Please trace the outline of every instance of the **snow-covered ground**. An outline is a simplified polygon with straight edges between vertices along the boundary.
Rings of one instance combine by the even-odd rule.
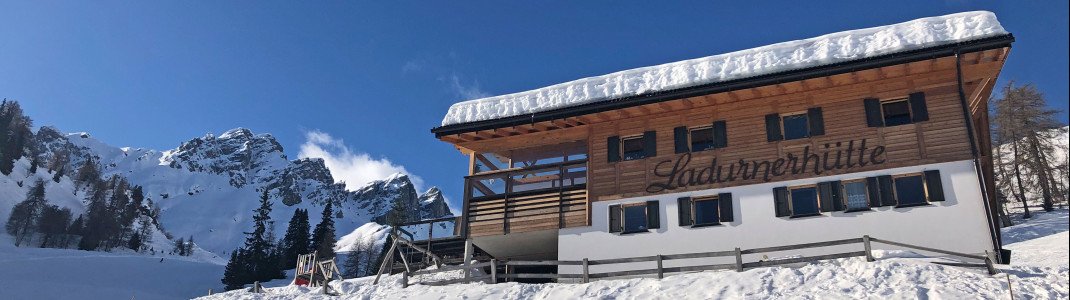
[[[1012,265],[996,265],[1002,273],[992,276],[983,270],[939,265],[929,262],[949,260],[944,258],[925,258],[910,251],[876,251],[877,262],[867,262],[862,258],[837,259],[793,267],[758,268],[740,272],[725,271],[692,273],[670,276],[660,280],[649,278],[599,281],[586,284],[522,284],[516,283],[490,284],[481,283],[461,284],[439,287],[419,285],[401,288],[400,275],[384,277],[378,285],[371,285],[373,277],[350,279],[332,285],[343,294],[336,299],[722,299],[763,299],[768,298],[813,299],[867,298],[900,299],[932,298],[939,299],[1005,299],[1009,297],[1008,276],[1016,299],[1067,299],[1070,295],[1070,229],[1067,222],[1070,218],[1066,209],[1049,213],[1037,212],[1037,217],[1003,231],[1004,236],[1014,241],[1005,247],[1014,251]],[[267,294],[252,294],[245,291],[234,291],[209,297],[203,299],[327,299],[316,289],[292,286],[269,288]],[[419,282],[421,277],[413,277],[409,282]]]

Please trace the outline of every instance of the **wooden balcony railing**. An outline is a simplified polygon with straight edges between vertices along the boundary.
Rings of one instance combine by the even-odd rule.
[[[588,225],[586,178],[586,160],[578,160],[523,168],[519,168],[478,174],[466,177],[465,203],[464,205],[465,234],[474,237],[547,230]]]

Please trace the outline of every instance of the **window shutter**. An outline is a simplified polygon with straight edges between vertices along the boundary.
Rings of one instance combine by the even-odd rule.
[[[647,206],[647,229],[656,229],[660,228],[660,223],[659,204],[657,200],[653,200],[651,201],[647,201],[646,208]]]
[[[875,98],[864,98],[865,112],[868,127],[884,127],[883,116],[881,111],[881,107],[879,99]]]
[[[721,193],[718,195],[719,213],[719,221],[723,223],[732,222],[734,221],[733,214],[734,214],[733,207],[733,199],[731,193]]]
[[[713,123],[713,127],[714,148],[722,148],[727,146],[726,125],[726,121],[722,120],[721,121],[717,121]]]
[[[871,207],[879,207],[883,206],[880,199],[880,191],[878,181],[876,177],[866,177],[867,190],[867,194],[870,206]]]
[[[607,138],[607,146],[608,162],[616,162],[621,160],[620,153],[620,140],[619,136],[612,136]]]
[[[786,187],[778,187],[773,189],[774,195],[776,217],[785,217],[791,215],[791,210],[789,204],[789,196],[788,191]]]
[[[619,205],[609,205],[609,232],[613,233],[622,232],[621,214],[622,216],[622,207]]]
[[[654,157],[657,155],[656,142],[656,131],[647,131],[643,133],[644,153],[645,157]]]
[[[845,198],[844,200],[842,181],[830,181],[831,187],[831,193],[833,201],[833,209],[836,211],[843,211],[846,209],[845,204]]]
[[[924,92],[917,92],[909,95],[909,99],[910,105],[912,112],[912,122],[918,122],[925,121],[929,120]]]
[[[676,154],[685,153],[689,151],[688,134],[688,128],[684,126],[674,127],[674,134],[675,152]]]
[[[818,195],[820,207],[820,212],[829,212],[834,211],[834,207],[833,200],[831,182],[818,182],[817,187]]]
[[[809,129],[810,136],[817,136],[824,135],[825,131],[823,121],[823,117],[822,110],[819,106],[814,108],[809,108],[807,112],[808,115]]]
[[[928,197],[930,202],[939,201],[945,201],[940,174],[938,170],[929,170],[924,172],[924,175],[927,189]]]
[[[692,206],[690,197],[679,197],[678,200],[678,210],[679,226],[691,226],[693,223],[691,210]]]
[[[894,185],[892,177],[888,175],[878,176],[877,179],[879,187],[880,195],[882,206],[893,206],[897,205],[894,192]]]
[[[765,116],[766,124],[767,137],[767,141],[771,142],[778,141],[783,139],[783,137],[780,126],[780,119],[779,114],[773,113]]]

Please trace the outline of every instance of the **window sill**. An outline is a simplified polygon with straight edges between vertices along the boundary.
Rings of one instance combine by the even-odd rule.
[[[626,231],[620,232],[621,235],[630,234],[640,233],[644,233],[651,232],[647,229],[644,229],[642,230]]]
[[[907,204],[894,206],[894,208],[905,208],[910,207],[925,206],[929,206],[933,204],[926,202],[921,203]]]
[[[872,211],[872,209],[870,208],[863,208],[861,209],[857,209],[845,210],[844,213],[865,212],[863,211]]]
[[[811,213],[813,214],[797,215],[793,215],[788,218],[794,219],[797,218],[801,218],[817,216],[821,216],[823,214],[821,213]]]
[[[723,224],[719,222],[715,223],[697,224],[691,226],[689,227],[694,228],[710,227],[717,226],[722,226]]]

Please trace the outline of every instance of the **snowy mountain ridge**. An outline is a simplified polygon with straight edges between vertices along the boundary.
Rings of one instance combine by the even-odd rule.
[[[71,177],[89,158],[99,163],[103,176],[122,175],[133,184],[142,186],[147,197],[159,205],[162,211],[160,222],[165,230],[177,237],[194,236],[200,247],[218,254],[223,254],[239,246],[244,238],[243,232],[252,228],[251,217],[263,190],[267,190],[273,203],[272,220],[276,237],[281,237],[290,218],[297,208],[307,209],[315,216],[328,201],[335,205],[336,233],[344,235],[369,222],[385,222],[387,213],[397,209],[393,216],[400,221],[412,221],[453,215],[437,187],[419,195],[408,175],[398,174],[349,190],[345,183],[336,182],[321,158],[288,159],[280,143],[271,134],[255,134],[249,129],[235,128],[217,136],[210,133],[181,143],[177,148],[162,151],[132,147],[116,147],[97,140],[87,133],[64,133],[53,126],[43,126],[34,134],[29,153],[35,153],[48,165],[55,161]],[[0,203],[1,211],[8,211],[13,204]],[[12,193],[18,199],[25,198],[22,194]],[[319,217],[311,219],[313,225],[319,222]]]

